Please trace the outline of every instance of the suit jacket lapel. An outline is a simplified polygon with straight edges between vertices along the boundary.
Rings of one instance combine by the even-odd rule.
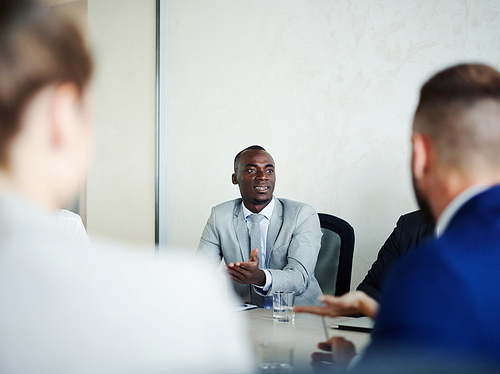
[[[276,201],[273,213],[269,224],[267,240],[266,249],[266,268],[269,263],[275,244],[278,235],[281,229],[283,221],[283,206],[280,200],[276,198]]]
[[[247,262],[249,260],[250,250],[250,246],[248,230],[246,224],[243,214],[241,205],[241,201],[240,203],[236,204],[234,211],[233,219],[233,223],[238,241],[243,262]]]

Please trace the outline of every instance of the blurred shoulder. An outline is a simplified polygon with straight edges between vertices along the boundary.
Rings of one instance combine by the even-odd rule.
[[[164,247],[159,249],[152,246],[141,246],[120,242],[101,240],[92,242],[93,253],[90,256],[96,256],[101,261],[114,264],[114,268],[123,268],[122,271],[128,268],[134,269],[134,272],[153,272],[158,271],[160,275],[165,272],[169,274],[160,276],[174,277],[180,274],[188,275],[185,272],[200,274],[211,273],[210,268],[204,259],[194,256],[194,252],[189,248],[182,248]]]
[[[424,216],[421,211],[422,210],[418,210],[407,213],[399,217],[398,224],[411,225],[425,224],[429,224],[430,223]]]

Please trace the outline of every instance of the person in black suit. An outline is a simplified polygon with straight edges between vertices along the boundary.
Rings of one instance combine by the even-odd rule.
[[[431,218],[424,214],[421,209],[401,216],[398,220],[395,228],[379,251],[377,259],[355,292],[350,292],[338,297],[327,295],[321,296],[320,300],[326,305],[317,307],[296,307],[295,310],[299,313],[304,312],[333,317],[352,315],[356,316],[363,315],[375,319],[379,306],[379,299],[383,287],[384,281],[392,268],[407,252],[432,235],[434,229],[434,225]]]
[[[395,263],[410,250],[415,247],[425,239],[432,235],[434,227],[433,223],[424,216],[420,210],[401,215],[392,233],[387,239],[381,248],[375,261],[362,282],[358,285],[357,290],[363,292],[375,300],[379,301],[384,281],[387,275]]]

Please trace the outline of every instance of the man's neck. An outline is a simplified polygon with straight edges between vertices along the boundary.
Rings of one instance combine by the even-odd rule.
[[[474,186],[482,186],[486,187],[500,184],[500,176],[490,174],[481,174],[475,175],[458,170],[441,170],[439,174],[439,178],[436,179],[434,184],[430,187],[430,202],[433,209],[433,214],[436,220],[441,216],[450,203],[465,191]]]
[[[49,192],[47,186],[41,183],[36,183],[36,181],[29,178],[30,174],[26,173],[18,175],[4,170],[0,170],[0,195],[4,195],[13,194],[22,196],[32,201],[47,210],[52,210],[58,208],[56,201]]]
[[[449,222],[464,203],[474,196],[492,186],[500,183],[500,176],[493,173],[470,173],[458,170],[442,170],[431,191],[430,201],[433,208],[433,214],[436,219],[436,226],[435,230],[437,235],[442,234],[445,230]]]
[[[256,214],[261,212],[271,201],[273,199],[271,199],[266,202],[262,204],[259,204],[244,202],[243,203],[247,209]]]

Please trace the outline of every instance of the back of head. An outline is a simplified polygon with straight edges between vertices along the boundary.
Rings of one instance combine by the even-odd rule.
[[[51,85],[55,86],[66,83],[73,83],[81,94],[90,81],[92,66],[91,57],[79,32],[73,24],[62,18],[55,15],[48,7],[33,0],[0,0],[0,166],[8,165],[8,145],[19,129],[23,114],[31,98],[44,87]]]
[[[440,162],[445,166],[470,171],[478,170],[487,171],[500,168],[500,73],[493,68],[482,64],[462,64],[451,67],[440,72],[435,75],[425,83],[420,92],[420,100],[415,114],[414,131],[428,135],[432,138]]]

